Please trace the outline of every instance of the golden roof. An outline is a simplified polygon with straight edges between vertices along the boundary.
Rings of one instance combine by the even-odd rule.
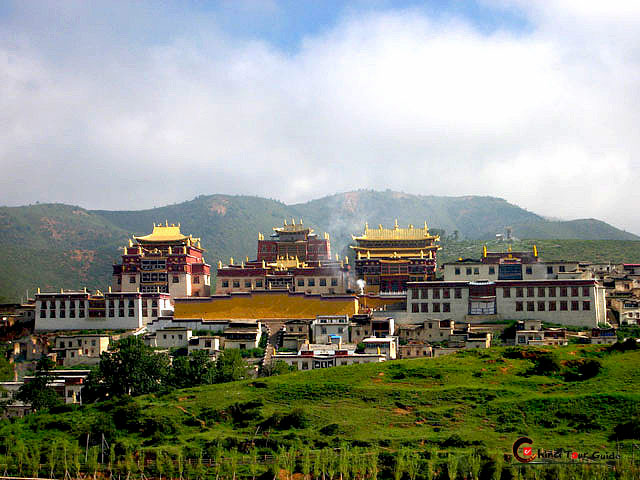
[[[416,228],[413,225],[409,225],[408,228],[400,228],[396,219],[394,227],[390,229],[384,228],[380,224],[378,228],[370,229],[366,223],[364,233],[362,236],[351,236],[355,240],[371,240],[375,241],[384,240],[414,240],[439,239],[439,236],[430,236],[426,222],[424,223],[424,227]]]
[[[282,227],[273,227],[273,230],[278,233],[300,233],[305,232],[312,233],[313,230],[303,225],[303,221],[301,218],[298,224],[295,223],[295,219],[292,218],[291,223],[288,224],[286,219],[285,219]]]
[[[183,242],[189,240],[195,242],[199,242],[200,238],[194,238],[190,235],[183,235],[180,231],[180,225],[170,224],[166,223],[165,225],[159,224],[154,224],[153,233],[143,236],[134,236],[133,238],[138,241],[147,242],[155,242],[159,243],[168,242]]]
[[[286,292],[254,292],[250,294],[242,294],[224,295],[198,299],[175,299],[175,318],[192,318],[208,320],[241,319],[301,319],[314,318],[318,315],[353,315],[358,312],[358,301],[356,296],[324,297],[319,295],[293,294]]]

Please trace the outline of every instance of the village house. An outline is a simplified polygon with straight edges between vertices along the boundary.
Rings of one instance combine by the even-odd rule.
[[[99,363],[100,359],[100,354],[108,350],[110,339],[109,335],[97,334],[90,334],[86,335],[59,335],[54,338],[52,344],[51,352],[55,354],[55,360],[58,366],[91,365]]]
[[[568,340],[567,332],[565,328],[544,328],[541,321],[537,320],[527,320],[516,323],[515,345],[542,345],[551,346],[568,345]]]
[[[397,357],[397,345],[398,341],[397,337],[371,337],[363,340],[364,346],[364,353],[369,354],[376,354],[376,353],[385,355],[385,360],[395,360]]]
[[[322,315],[317,317],[311,324],[312,339],[315,344],[324,344],[329,343],[329,336],[336,335],[340,337],[345,342],[349,342],[349,317],[346,315],[326,316]]]
[[[595,328],[591,330],[590,343],[593,344],[605,344],[610,345],[618,342],[616,330],[615,328]]]
[[[200,336],[192,336],[188,342],[188,355],[190,355],[196,351],[205,351],[210,357],[216,357],[224,344],[224,340],[219,336],[212,336],[208,335],[204,336],[198,335]]]
[[[405,341],[421,341],[431,343],[448,341],[451,336],[454,332],[455,322],[451,320],[427,319],[419,323],[398,325],[397,334],[400,340]]]
[[[237,321],[231,322],[227,328],[223,331],[222,335],[224,338],[224,349],[230,349],[236,348],[239,349],[250,349],[257,348],[259,345],[262,333],[262,329],[261,322],[253,320],[249,320],[245,321]]]
[[[192,329],[173,327],[175,328],[170,328],[160,329],[149,335],[145,336],[145,341],[149,346],[166,349],[187,347],[189,340],[192,336]]]
[[[398,358],[400,359],[432,357],[432,347],[427,343],[415,341],[410,341],[402,346],[402,344],[398,346]]]

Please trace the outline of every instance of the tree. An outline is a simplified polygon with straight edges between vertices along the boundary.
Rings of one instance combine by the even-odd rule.
[[[221,383],[239,380],[246,378],[248,374],[248,366],[241,356],[239,349],[229,349],[223,351],[216,361],[216,372],[215,379],[216,383]]]
[[[216,367],[215,363],[211,360],[207,352],[203,350],[193,351],[189,356],[174,357],[174,359],[167,378],[167,384],[176,388],[186,388],[213,383],[215,379]]]
[[[160,387],[168,372],[169,360],[167,355],[155,353],[151,347],[146,346],[141,338],[136,336],[129,336],[116,343],[114,351],[101,354],[101,359],[96,369],[89,375],[86,386],[83,390],[83,396],[85,400],[89,401],[124,395],[139,395],[157,391]]]
[[[279,375],[292,372],[297,371],[297,368],[293,366],[288,364],[282,360],[278,360],[268,365],[264,366],[261,372],[262,376],[272,376]]]
[[[56,364],[44,355],[37,361],[35,377],[27,381],[21,386],[16,395],[16,399],[30,405],[34,411],[48,409],[62,404],[62,398],[48,385],[54,380],[51,371]]]

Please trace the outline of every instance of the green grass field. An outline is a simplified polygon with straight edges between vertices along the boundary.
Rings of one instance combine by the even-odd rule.
[[[343,445],[361,449],[381,449],[392,452],[405,448],[415,452],[434,451],[442,457],[451,451],[466,453],[476,451],[492,456],[510,453],[513,442],[521,436],[532,437],[535,448],[576,450],[580,452],[617,451],[630,458],[633,439],[616,439],[615,427],[637,417],[640,412],[640,351],[609,352],[602,346],[573,345],[552,350],[561,365],[558,371],[547,371],[545,375],[532,374],[537,358],[545,355],[542,349],[508,349],[472,350],[437,359],[417,359],[292,373],[275,377],[195,388],[62,410],[58,413],[40,413],[18,420],[0,422],[0,436],[6,444],[69,445],[69,449],[84,449],[88,432],[90,445],[98,445],[102,434],[117,452],[145,452],[151,456],[160,451],[168,452],[176,458],[213,458],[217,455],[244,454],[253,451],[260,456],[271,455],[284,448],[307,446],[312,451]],[[603,367],[595,377],[580,381],[568,381],[564,375],[571,361],[597,359]]]

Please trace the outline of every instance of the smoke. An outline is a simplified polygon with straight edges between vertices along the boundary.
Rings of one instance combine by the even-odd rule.
[[[358,287],[360,290],[360,294],[364,294],[364,290],[366,283],[363,279],[358,279],[356,283]]]

